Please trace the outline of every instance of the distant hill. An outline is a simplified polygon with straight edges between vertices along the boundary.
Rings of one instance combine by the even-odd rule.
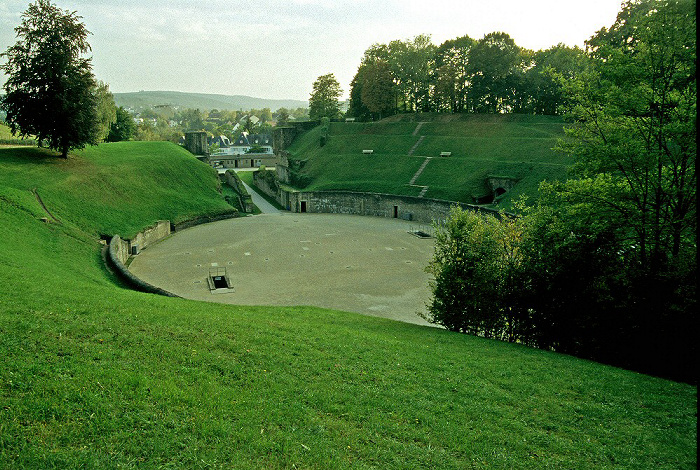
[[[216,109],[221,110],[244,110],[270,108],[273,112],[282,107],[293,109],[301,107],[308,107],[308,102],[299,100],[278,100],[258,98],[240,95],[231,95],[188,93],[169,91],[140,91],[127,93],[114,93],[114,98],[117,106],[130,107],[135,109],[151,107],[161,105],[167,105],[204,110]]]

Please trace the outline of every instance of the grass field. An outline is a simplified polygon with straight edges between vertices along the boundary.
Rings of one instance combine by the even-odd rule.
[[[487,177],[491,175],[507,176],[518,181],[515,188],[498,200],[501,207],[509,209],[521,195],[535,196],[541,180],[565,179],[570,163],[565,156],[553,150],[557,140],[564,137],[563,122],[560,118],[547,116],[503,115],[471,115],[457,116],[447,121],[438,121],[439,117],[429,115],[407,122],[395,117],[376,123],[331,123],[327,144],[323,148],[319,146],[320,128],[301,135],[289,150],[292,157],[306,162],[302,171],[309,179],[308,190],[327,190],[336,189],[381,192],[406,195],[418,195],[424,185],[429,187],[424,197],[473,203],[475,198],[488,194]],[[425,157],[434,157],[415,182],[415,186],[409,186],[412,177],[425,161]],[[451,157],[439,158],[441,152],[451,152]],[[373,149],[373,155],[362,154],[364,149]]]
[[[129,235],[159,219],[181,220],[196,214],[229,210],[218,193],[215,173],[175,146],[167,143],[124,143],[88,148],[64,160],[37,149],[0,149],[0,450],[0,468],[596,468],[696,468],[697,388],[561,355],[429,328],[319,308],[237,307],[154,296],[122,289],[101,264],[99,234]],[[32,190],[36,191],[56,221],[49,217]]]

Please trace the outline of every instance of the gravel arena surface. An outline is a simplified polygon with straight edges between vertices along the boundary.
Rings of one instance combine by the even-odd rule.
[[[183,230],[144,250],[132,259],[129,269],[142,280],[188,299],[239,305],[314,306],[354,312],[423,325],[431,325],[418,315],[426,312],[426,304],[430,298],[429,282],[432,277],[424,271],[434,253],[434,239],[420,238],[409,232],[426,228],[403,220],[347,215],[280,213],[258,215],[206,224]],[[210,290],[208,280],[210,272],[221,272],[225,268],[233,289]]]

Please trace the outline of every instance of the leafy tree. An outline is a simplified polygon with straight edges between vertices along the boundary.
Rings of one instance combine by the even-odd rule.
[[[358,69],[350,84],[349,101],[349,106],[347,115],[358,119],[364,121],[371,119],[371,112],[363,102],[362,99],[362,89],[364,85],[364,74],[366,70],[366,67],[363,63]]]
[[[199,131],[204,129],[204,117],[202,113],[199,109],[189,109],[189,108],[182,111],[179,116],[179,119],[184,130]]]
[[[395,87],[392,74],[388,66],[385,62],[378,62],[373,64],[369,64],[365,66],[363,77],[363,82],[361,93],[361,99],[368,111],[378,116],[378,120],[394,111],[395,101]]]
[[[431,111],[431,72],[434,66],[435,47],[432,43],[430,36],[426,35],[419,35],[408,41],[393,41],[388,45],[389,64],[399,91],[403,96],[403,103],[404,111],[410,112],[419,111]]]
[[[99,128],[98,133],[99,140],[107,140],[111,130],[111,126],[116,122],[117,114],[117,110],[112,93],[109,90],[109,84],[99,81],[96,90],[96,96],[97,106],[96,108]]]
[[[276,125],[279,126],[284,126],[288,124],[290,119],[290,113],[288,109],[283,107],[279,108],[276,112]]]
[[[338,82],[332,73],[317,77],[313,85],[313,89],[309,101],[309,116],[311,120],[318,120],[324,117],[331,119],[339,117],[340,111],[339,99],[342,93],[342,90]]]
[[[7,115],[6,120],[14,134],[35,135],[40,142],[46,142],[51,149],[59,150],[65,159],[70,149],[83,147],[87,144],[96,144],[100,138],[100,125],[97,113],[97,84],[92,73],[91,60],[80,56],[90,50],[87,38],[89,32],[75,12],[61,10],[47,0],[39,0],[31,4],[23,15],[21,24],[15,29],[18,40],[2,54],[7,60],[3,68],[8,77],[4,87],[6,95],[1,104]]]
[[[136,125],[130,113],[120,106],[116,111],[116,120],[111,124],[109,134],[107,138],[109,142],[127,141],[133,138],[136,132]]]
[[[638,0],[627,2],[610,29],[604,28],[586,43],[592,61],[591,70],[568,83],[567,90],[571,104],[570,112],[576,123],[567,131],[570,138],[560,146],[577,160],[575,170],[580,179],[561,188],[561,194],[566,203],[591,207],[624,244],[620,249],[628,260],[625,272],[631,297],[627,307],[635,311],[637,330],[634,340],[637,345],[656,344],[655,356],[640,354],[648,363],[663,367],[678,366],[693,340],[687,337],[687,328],[695,322],[695,298],[697,275],[697,176],[695,171],[697,99],[696,84],[696,24],[694,2],[679,0]]]
[[[365,51],[365,52],[358,70],[351,83],[348,115],[363,121],[371,119],[372,113],[363,100],[363,90],[369,78],[370,70],[378,63],[389,64],[389,50],[386,45],[378,44],[374,44]],[[396,86],[396,82],[390,67],[389,73],[391,74],[392,86]],[[395,109],[396,105],[394,100],[391,107]],[[372,96],[377,95],[373,92],[369,92]],[[394,99],[396,98],[394,93]]]
[[[552,115],[561,114],[566,104],[566,96],[562,82],[573,79],[586,70],[586,57],[584,51],[577,47],[571,48],[562,44],[560,44],[549,49],[535,52],[532,58],[532,66],[525,73],[526,93],[528,102],[525,107],[527,112],[546,115]]]
[[[477,111],[494,113],[509,112],[514,108],[514,100],[522,72],[523,56],[521,50],[507,33],[495,32],[486,35],[471,48],[469,59],[469,71],[471,83],[471,94]]]
[[[447,40],[436,49],[435,64],[435,99],[438,110],[445,110],[458,113],[469,110],[468,100],[469,72],[468,68],[470,51],[476,42],[467,35],[453,40]]]
[[[515,311],[509,298],[515,290],[515,284],[510,281],[515,272],[514,267],[518,265],[516,225],[512,223],[503,223],[493,216],[466,211],[455,207],[443,225],[435,224],[435,255],[426,270],[435,277],[431,285],[433,296],[428,308],[430,322],[441,324],[450,330],[492,338],[507,339],[513,341],[517,338],[512,326],[514,322],[511,316]]]
[[[584,200],[598,205],[602,213],[623,214],[631,231],[632,243],[638,250],[640,266],[650,273],[658,273],[665,264],[686,256],[688,248],[694,251],[696,232],[696,193],[697,177],[695,171],[696,145],[696,57],[695,14],[693,2],[679,0],[640,0],[627,3],[610,29],[603,29],[587,42],[594,65],[590,72],[570,82],[567,90],[572,101],[571,112],[577,123],[567,131],[571,138],[560,147],[575,157],[577,174],[594,182],[602,178],[611,179],[616,187],[615,197],[604,199],[584,185],[574,193]]]

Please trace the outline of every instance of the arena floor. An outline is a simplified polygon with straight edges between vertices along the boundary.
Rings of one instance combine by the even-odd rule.
[[[420,238],[408,232],[419,228],[414,224],[403,220],[343,215],[280,213],[239,218],[198,226],[179,232],[144,250],[133,259],[129,269],[141,279],[185,298],[240,305],[308,305],[355,312],[429,326],[418,314],[425,311],[430,297],[429,281],[432,277],[424,271],[433,254],[434,242],[432,238]],[[233,289],[221,289],[211,292],[207,280],[211,269],[225,268]]]

